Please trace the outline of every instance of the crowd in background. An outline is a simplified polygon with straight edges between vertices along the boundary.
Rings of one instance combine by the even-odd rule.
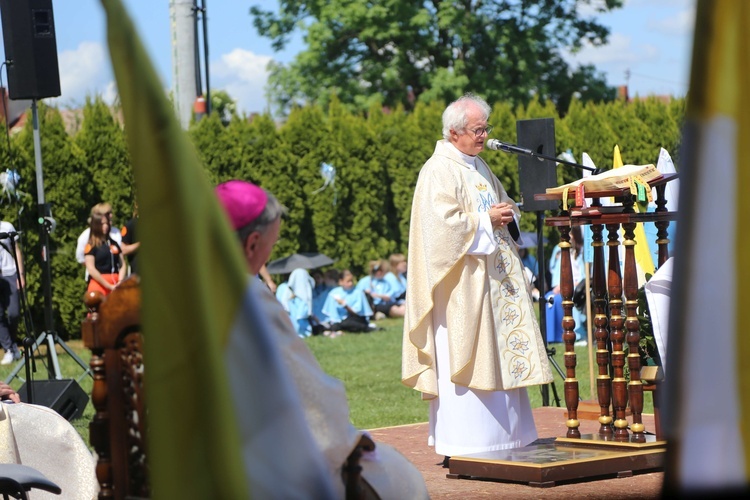
[[[386,318],[404,317],[406,290],[406,257],[402,254],[392,254],[389,258],[370,261],[368,265],[369,273],[357,279],[349,269],[308,270],[300,268],[293,270],[280,285],[276,285],[276,297],[288,313],[299,335],[305,337],[312,335],[339,336],[345,332],[364,333],[377,330],[376,321]]]
[[[391,254],[388,259],[371,260],[368,265],[369,273],[357,278],[347,269],[308,270],[299,268],[288,275],[283,275],[281,283],[277,285],[268,274],[260,273],[263,279],[276,294],[277,299],[289,314],[299,336],[323,335],[335,338],[345,332],[355,333],[370,332],[378,329],[377,321],[387,318],[401,318],[405,314],[407,261],[403,254]],[[519,250],[534,301],[543,300],[547,310],[547,341],[551,343],[562,342],[562,307],[559,288],[560,271],[558,246],[550,257],[545,283],[541,283],[537,276],[537,258],[525,248]],[[582,253],[574,233],[572,259],[575,286],[584,280]],[[585,342],[586,312],[574,306],[574,315],[576,322],[576,341]],[[542,293],[539,289],[540,285],[545,289]]]
[[[524,266],[527,279],[531,286],[532,298],[536,301],[542,300],[546,310],[546,339],[548,343],[562,343],[562,321],[564,316],[560,286],[561,272],[561,246],[557,244],[546,262],[545,280],[538,280],[538,258],[530,252],[526,246],[519,247],[519,255]],[[570,237],[571,246],[570,250],[571,266],[574,291],[574,305],[572,309],[572,316],[575,322],[576,344],[581,345],[587,344],[587,315],[585,303],[586,267],[584,262],[583,239],[581,228],[576,226],[571,228]]]
[[[349,269],[296,269],[290,274],[281,276],[282,282],[278,284],[263,266],[259,274],[290,316],[299,336],[323,335],[336,338],[345,332],[362,333],[378,330],[377,321],[387,318],[399,318],[405,315],[407,259],[403,254],[393,253],[386,259],[371,260],[367,265],[368,273],[357,278]],[[103,202],[92,207],[87,228],[79,235],[76,258],[84,267],[88,291],[97,290],[106,295],[128,274],[137,272],[136,260],[139,243],[135,236],[135,227],[137,220],[137,206],[131,219],[119,230],[112,222],[112,209],[109,203]],[[546,337],[548,342],[561,342],[561,305],[559,293],[559,248],[555,249],[550,259],[545,283],[538,281],[536,257],[522,246],[519,251],[534,300],[544,299],[548,316]],[[572,251],[575,285],[583,279],[580,250],[577,244]],[[585,340],[586,315],[575,307],[577,341]],[[578,241],[574,233],[573,242]]]

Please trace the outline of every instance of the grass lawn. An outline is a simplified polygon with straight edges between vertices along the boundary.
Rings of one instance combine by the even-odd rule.
[[[345,384],[350,406],[352,423],[357,427],[367,429],[422,422],[428,420],[428,403],[421,400],[419,393],[400,383],[401,364],[402,320],[386,319],[378,323],[384,329],[368,334],[347,334],[337,338],[315,337],[307,339],[307,343],[326,372],[340,379]],[[90,394],[92,381],[74,359],[58,347],[57,356],[63,378],[79,379],[79,384],[86,393]],[[576,346],[577,374],[581,400],[591,399],[588,351],[587,346]],[[72,423],[88,444],[88,424],[94,415],[93,405],[89,402],[83,416]],[[37,373],[33,375],[35,380],[47,379],[46,345],[40,348],[40,355],[36,357]],[[82,341],[69,341],[68,344],[87,365],[91,355],[82,345]],[[529,395],[533,407],[543,406],[540,387],[529,388]],[[565,406],[562,377],[553,369],[554,382],[563,407]],[[564,371],[563,348],[562,344],[554,345],[556,352],[554,358]],[[654,410],[650,393],[644,393],[644,413],[650,413]],[[16,364],[0,367],[0,377],[5,381]],[[22,385],[23,380],[16,377],[10,383],[16,390]],[[549,405],[556,404],[550,387],[549,392]],[[26,378],[25,368],[17,374],[21,377]]]
[[[359,428],[372,428],[428,421],[428,403],[421,400],[419,393],[400,383],[402,330],[403,320],[385,319],[377,323],[384,329],[368,334],[347,334],[337,338],[314,337],[306,340],[325,371],[343,381],[346,387],[350,405],[352,422]],[[576,376],[579,382],[579,392],[582,400],[591,399],[588,350],[587,346],[576,346],[577,365]],[[542,406],[542,391],[538,386],[528,389],[532,407]],[[565,406],[563,386],[563,380],[553,367],[554,384],[560,399],[561,406]],[[564,372],[564,345],[555,345],[555,359]],[[651,393],[644,393],[644,413],[653,412]],[[553,390],[548,385],[549,405],[555,405]]]

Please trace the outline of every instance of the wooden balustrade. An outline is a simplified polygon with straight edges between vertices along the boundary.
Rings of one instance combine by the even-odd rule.
[[[579,386],[576,378],[575,325],[572,315],[573,278],[570,251],[570,230],[572,226],[590,225],[592,230],[593,262],[592,290],[594,335],[597,368],[596,391],[600,411],[598,435],[601,439],[644,444],[646,430],[642,421],[644,384],[641,379],[641,364],[639,351],[640,327],[638,316],[638,282],[635,254],[635,245],[648,243],[635,241],[636,223],[654,222],[657,228],[658,262],[659,267],[668,259],[668,223],[676,218],[676,213],[666,210],[665,187],[667,182],[678,176],[671,173],[653,184],[657,192],[656,211],[651,213],[635,213],[633,198],[627,190],[586,193],[586,197],[594,199],[593,207],[600,207],[599,198],[613,196],[621,203],[621,210],[614,212],[607,210],[580,211],[574,216],[572,211],[562,210],[559,216],[546,218],[546,225],[558,228],[560,233],[561,269],[560,286],[564,316],[562,321],[566,376],[564,384],[566,405],[568,413],[566,438],[580,438],[578,415]],[[607,230],[608,263],[606,271],[603,233],[605,226]],[[561,199],[562,194],[534,195],[539,200]],[[620,267],[620,247],[624,247],[624,269]],[[629,407],[633,424],[628,424],[626,411]],[[624,371],[627,361],[628,377]]]

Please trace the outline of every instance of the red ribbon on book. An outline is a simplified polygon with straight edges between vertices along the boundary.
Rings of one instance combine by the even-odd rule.
[[[576,187],[575,198],[575,205],[578,207],[585,208],[586,206],[585,193],[584,184],[582,183]]]

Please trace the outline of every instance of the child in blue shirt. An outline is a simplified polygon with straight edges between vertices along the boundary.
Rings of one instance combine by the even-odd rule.
[[[329,336],[340,335],[343,331],[358,333],[371,331],[369,320],[373,313],[364,292],[355,288],[353,274],[347,268],[339,273],[338,286],[329,292],[322,309],[322,313],[330,324],[330,330],[325,334]]]
[[[390,272],[386,273],[385,278],[389,283],[394,291],[394,297],[397,304],[403,304],[405,301],[406,289],[406,276],[407,262],[405,256],[402,254],[391,254],[389,258]]]
[[[397,302],[396,297],[404,293],[399,289],[394,289],[390,282],[385,277],[390,269],[388,262],[384,260],[379,260],[370,262],[370,272],[369,279],[365,286],[361,287],[371,300],[372,306],[376,313],[380,313],[384,317],[403,317],[405,313],[405,306],[403,302]]]

